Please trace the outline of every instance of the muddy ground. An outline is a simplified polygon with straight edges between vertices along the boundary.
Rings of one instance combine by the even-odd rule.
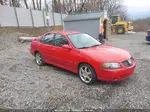
[[[18,36],[22,35],[24,36],[28,36],[28,34],[20,33],[12,33],[10,34],[2,34],[0,37],[0,108],[20,109],[38,109],[61,110],[61,111],[68,110],[82,110],[105,109],[114,109],[118,108],[137,109],[141,109],[150,108],[150,71],[149,67],[150,63],[150,44],[145,41],[144,33],[129,34],[121,35],[113,35],[107,43],[111,44],[117,47],[123,48],[129,51],[135,58],[137,63],[137,67],[133,76],[123,81],[115,83],[107,83],[102,81],[98,81],[92,85],[87,85],[81,82],[77,75],[68,71],[55,67],[51,65],[47,65],[42,67],[37,66],[34,60],[34,58],[30,53],[29,49],[30,47],[30,43],[18,43]]]

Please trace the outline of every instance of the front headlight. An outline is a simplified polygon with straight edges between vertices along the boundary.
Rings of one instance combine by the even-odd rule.
[[[118,63],[104,63],[100,66],[104,69],[114,69],[121,68],[121,65]]]

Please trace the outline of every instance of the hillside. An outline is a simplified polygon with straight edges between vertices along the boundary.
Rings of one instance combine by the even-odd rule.
[[[134,27],[134,31],[138,32],[143,31],[148,31],[146,30],[150,29],[150,18],[144,18],[146,19],[142,19],[134,20],[133,23]]]

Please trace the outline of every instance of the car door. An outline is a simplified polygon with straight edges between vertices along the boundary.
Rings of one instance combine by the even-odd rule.
[[[62,48],[62,45],[67,45],[65,44],[69,45],[69,42],[64,35],[56,34],[55,33],[54,40],[54,48],[56,52],[54,52],[55,58],[57,59],[55,59],[57,63],[59,66],[67,69],[72,70],[76,67],[75,66],[73,62],[74,62],[74,55],[73,50],[69,50],[65,49]]]
[[[48,33],[46,34],[41,38],[39,48],[41,50],[39,50],[42,55],[43,58],[45,62],[49,63],[53,63],[54,60],[53,55],[53,50],[54,38],[54,34],[52,33]]]

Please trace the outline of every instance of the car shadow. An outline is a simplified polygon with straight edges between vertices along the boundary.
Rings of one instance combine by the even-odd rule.
[[[150,45],[150,43],[145,43],[146,45]]]
[[[93,86],[105,85],[112,86],[120,86],[125,84],[129,82],[130,80],[130,78],[120,81],[114,82],[108,82],[100,80],[96,80],[96,82],[91,85]],[[55,71],[62,73],[64,74],[62,75],[66,75],[74,78],[79,78],[78,74],[72,72],[59,67],[49,64],[46,64],[44,65],[54,70]]]
[[[150,45],[150,42],[142,42],[143,45]]]
[[[44,65],[47,66],[51,68],[56,71],[60,72],[61,74],[63,71],[63,75],[69,75],[74,77],[78,77],[79,76],[75,73],[62,68],[49,64]]]
[[[125,81],[112,82],[101,81],[100,79],[100,81],[98,80],[92,85],[109,85],[118,86],[122,85]]]

